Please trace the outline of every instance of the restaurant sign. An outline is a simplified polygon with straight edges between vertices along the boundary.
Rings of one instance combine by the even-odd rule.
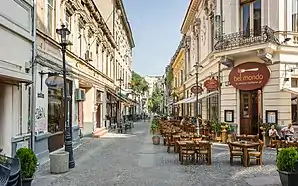
[[[204,87],[209,91],[217,90],[219,86],[219,82],[213,77],[209,79],[204,82]]]
[[[270,77],[270,72],[266,65],[267,64],[262,63],[252,62],[248,62],[239,65],[232,69],[229,75],[229,81],[232,86],[238,89],[243,90],[253,90],[258,89],[266,85]]]
[[[203,88],[200,86],[194,86],[191,88],[191,92],[195,94],[199,94],[199,93],[203,92]]]

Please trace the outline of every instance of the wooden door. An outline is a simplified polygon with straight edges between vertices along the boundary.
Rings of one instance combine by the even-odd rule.
[[[97,108],[96,114],[96,118],[97,128],[100,128],[101,126],[101,108],[102,104],[99,104]]]
[[[252,121],[251,115],[252,99],[251,92],[247,92],[241,91],[240,94],[240,134],[250,134],[252,129],[251,126],[251,119]]]

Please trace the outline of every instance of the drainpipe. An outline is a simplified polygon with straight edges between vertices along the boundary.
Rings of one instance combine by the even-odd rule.
[[[31,98],[29,96],[29,99],[31,99],[31,106],[30,111],[31,111],[29,115],[30,123],[29,122],[30,128],[31,138],[30,143],[30,147],[34,152],[35,142],[35,119],[36,101],[36,69],[36,28],[37,12],[37,8],[36,4],[37,0],[33,0],[33,9],[32,24],[33,22],[32,31],[33,35],[32,52],[32,59],[31,63],[32,71],[32,81],[33,83],[31,87]]]
[[[221,123],[221,63],[219,60],[218,67],[218,80],[219,84],[218,91],[218,117],[219,115],[218,119],[218,122]],[[223,34],[223,0],[220,0],[220,40],[222,40]]]

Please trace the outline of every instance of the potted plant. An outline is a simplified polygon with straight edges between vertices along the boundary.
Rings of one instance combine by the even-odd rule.
[[[232,142],[233,141],[232,138],[233,140],[233,135],[235,131],[234,127],[230,124],[226,125],[229,126],[227,128],[228,138],[228,142]]]
[[[221,141],[221,136],[220,138],[221,134],[220,136],[221,129],[221,125],[220,121],[219,123],[217,119],[213,119],[211,122],[211,127],[213,132],[214,130],[215,136],[215,140],[217,141]]]
[[[152,119],[150,127],[150,133],[153,134],[152,141],[154,145],[159,145],[160,143],[160,136],[156,135],[156,134],[159,129],[159,124],[157,119],[155,118],[153,119]]]
[[[21,148],[17,150],[16,155],[20,160],[21,167],[22,185],[23,186],[31,186],[31,183],[33,179],[36,170],[37,164],[37,158],[35,154],[31,149],[25,148]]]
[[[278,154],[277,161],[277,166],[282,186],[298,186],[298,153],[297,149],[296,149],[292,147],[288,148],[285,148],[281,150]]]

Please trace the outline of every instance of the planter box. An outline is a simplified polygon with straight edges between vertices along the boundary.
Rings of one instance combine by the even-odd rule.
[[[55,152],[50,154],[50,172],[54,174],[64,173],[69,171],[69,153],[65,151],[61,151],[59,152]]]
[[[278,170],[280,178],[282,185],[283,186],[298,186],[298,172],[288,172],[280,171]]]

